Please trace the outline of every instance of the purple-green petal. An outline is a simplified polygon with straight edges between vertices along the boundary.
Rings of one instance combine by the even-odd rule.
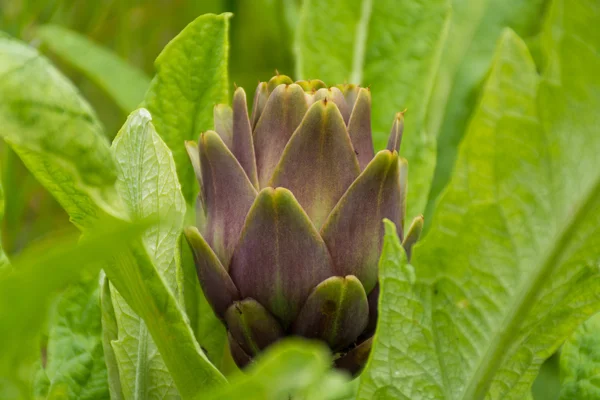
[[[191,162],[199,185],[199,198],[202,202],[204,201],[202,193],[203,192],[202,187],[202,176],[201,171],[199,151],[198,144],[194,141],[185,141],[185,145],[186,151]]]
[[[298,201],[310,218],[317,229],[322,225],[333,208],[352,183],[360,173],[360,168],[342,117],[336,105],[332,101],[323,100],[315,103],[311,106],[302,122],[290,139],[268,185],[274,187],[285,187],[292,191]]]
[[[251,125],[253,130],[255,128],[269,97],[269,93],[266,82],[260,82],[256,89],[253,101],[253,106],[251,118]]]
[[[359,344],[354,348],[350,350],[339,358],[334,361],[334,364],[337,369],[345,370],[353,376],[356,376],[364,367],[368,360],[372,345],[373,339],[372,337]]]
[[[377,154],[336,205],[321,229],[321,234],[326,243],[334,263],[335,275],[356,275],[363,284],[367,293],[373,289],[377,281],[377,267],[383,239],[383,219],[388,218],[398,226],[399,236],[402,237],[402,223],[405,212],[404,208],[405,190],[401,184],[407,165],[395,152],[384,150]]]
[[[374,157],[374,153],[372,137],[371,118],[371,95],[368,89],[361,88],[357,94],[349,121],[348,126],[348,132],[362,171]]]
[[[350,108],[346,102],[345,98],[343,94],[339,88],[335,87],[331,87],[329,88],[322,88],[316,91],[313,97],[313,102],[318,102],[318,101],[326,99],[336,104],[343,118],[345,126],[347,125],[350,117]]]
[[[356,99],[357,99],[360,90],[360,86],[353,84],[340,84],[335,86],[340,89],[343,94],[345,99],[348,106],[351,110],[354,108]]]
[[[369,321],[366,327],[361,336],[362,338],[371,336],[375,333],[378,315],[378,302],[380,290],[378,282],[376,285],[367,296],[367,300],[369,305]]]
[[[202,233],[204,237],[224,265],[228,265],[235,246],[237,242],[247,214],[257,194],[256,190],[248,178],[245,172],[235,157],[216,133],[209,131],[201,135],[199,143],[205,212],[207,217],[206,226]]]
[[[228,342],[230,351],[232,358],[238,367],[238,368],[242,369],[252,362],[252,357],[243,351],[240,345],[233,337],[229,332],[228,335]]]
[[[354,342],[365,329],[369,319],[369,308],[365,291],[360,281],[355,277],[351,275],[344,277],[331,277],[320,283],[312,292],[306,301],[292,327],[292,333],[309,338],[321,339],[328,343],[329,347],[335,351],[342,349]]]
[[[305,91],[310,93],[318,90],[327,87],[325,83],[323,81],[316,79],[312,79],[314,80],[304,80],[296,81],[295,83],[301,86]]]
[[[270,79],[267,84],[267,89],[268,87],[269,92],[273,92],[276,87],[283,84],[288,85],[293,83],[293,80],[289,77],[285,75],[279,74],[277,74]]]
[[[386,148],[390,151],[394,151],[399,152],[400,150],[403,133],[404,127],[404,112],[400,112],[396,114],[392,128],[390,134]]]
[[[248,298],[234,303],[227,309],[224,319],[229,332],[245,353],[251,356],[255,356],[261,351],[279,339],[284,336],[284,331],[279,323],[263,306],[253,299]]]
[[[408,262],[411,260],[412,250],[413,247],[419,239],[423,229],[424,223],[424,218],[421,214],[413,219],[413,221],[410,226],[402,243],[406,253]]]
[[[239,243],[234,252],[229,273],[244,298],[249,297],[258,301],[266,308],[287,328],[297,315],[302,305],[314,287],[320,282],[333,275],[331,261],[325,244],[309,219],[289,190],[282,188],[265,188],[260,192],[250,210]]]
[[[226,311],[232,303],[240,298],[238,291],[226,270],[208,244],[200,234],[196,227],[189,227],[184,230],[184,234],[189,245],[192,250],[200,284],[207,300],[217,315],[223,318]]]
[[[265,187],[270,179],[274,170],[280,159],[284,149],[293,133],[300,124],[308,108],[304,90],[298,84],[278,85],[269,97],[261,116],[254,131],[254,142],[258,176],[260,187]]]
[[[214,130],[216,131],[228,148],[231,148],[232,138],[233,113],[232,109],[229,105],[223,104],[217,104],[214,108],[213,114],[214,118]]]
[[[258,180],[257,176],[255,155],[252,134],[252,130],[248,114],[246,96],[245,91],[241,87],[235,90],[232,107],[233,111],[233,131],[231,151],[237,159],[253,185],[258,189]]]

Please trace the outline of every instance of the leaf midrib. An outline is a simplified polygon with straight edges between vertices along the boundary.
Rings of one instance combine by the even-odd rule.
[[[560,265],[565,251],[571,243],[580,224],[584,221],[596,202],[600,197],[600,175],[598,175],[590,189],[576,209],[569,221],[564,225],[559,235],[555,235],[548,248],[551,250],[526,281],[524,287],[518,292],[501,325],[507,327],[494,336],[483,357],[481,357],[475,372],[467,383],[467,387],[460,399],[484,399],[498,369],[502,366],[504,361],[509,354],[506,350],[511,344],[518,331],[525,316],[530,312],[549,276],[551,276]]]

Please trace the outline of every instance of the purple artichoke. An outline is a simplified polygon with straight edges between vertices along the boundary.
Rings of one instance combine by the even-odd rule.
[[[199,279],[206,298],[227,327],[230,347],[234,359],[241,368],[267,347],[284,336],[295,335],[325,341],[335,355],[335,366],[356,373],[363,367],[369,353],[376,320],[378,291],[377,268],[383,237],[383,217],[394,222],[402,239],[405,213],[407,162],[398,156],[403,127],[403,114],[397,113],[386,149],[374,154],[371,132],[371,97],[369,89],[347,84],[329,88],[319,80],[293,82],[288,76],[278,75],[256,89],[252,114],[248,114],[245,91],[240,87],[235,91],[232,107],[221,105],[215,106],[215,130],[201,134],[197,148],[193,141],[186,144],[196,171],[201,190],[198,200],[198,227],[188,227],[184,233],[193,251]]]

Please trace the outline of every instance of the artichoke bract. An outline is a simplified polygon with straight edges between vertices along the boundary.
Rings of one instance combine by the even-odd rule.
[[[204,132],[197,143],[186,143],[201,189],[197,204],[197,227],[185,228],[185,236],[193,251],[199,279],[207,300],[226,326],[231,353],[238,366],[243,367],[268,346],[289,334],[325,341],[334,354],[335,366],[357,374],[368,358],[377,315],[378,279],[378,261],[383,239],[383,218],[393,221],[402,239],[405,214],[407,162],[398,155],[404,122],[402,113],[396,114],[387,148],[374,155],[371,127],[371,97],[369,89],[351,85],[328,87],[320,80],[293,82],[288,76],[277,75],[268,82],[261,82],[255,92],[252,113],[248,113],[246,94],[242,88],[236,89],[231,106],[215,105],[215,131]]]

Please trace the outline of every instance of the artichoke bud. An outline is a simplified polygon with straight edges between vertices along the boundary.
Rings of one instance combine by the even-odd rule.
[[[381,220],[386,218],[395,223],[409,253],[422,228],[422,219],[414,222],[405,239],[403,233],[406,202],[407,161],[398,156],[404,127],[404,113],[395,116],[387,148],[375,154],[372,141],[370,89],[348,84],[328,87],[320,80],[293,81],[287,76],[278,74],[268,82],[260,82],[254,94],[252,114],[248,113],[246,93],[241,87],[236,89],[231,106],[219,105],[214,107],[215,130],[203,133],[196,144],[189,141],[186,146],[200,185],[197,226],[186,228],[184,233],[193,252],[200,284],[210,305],[226,326],[231,354],[241,368],[274,342],[290,334],[324,341],[334,353],[333,365],[354,374],[359,372],[367,360],[376,323],[378,294],[377,270],[384,232]]]

